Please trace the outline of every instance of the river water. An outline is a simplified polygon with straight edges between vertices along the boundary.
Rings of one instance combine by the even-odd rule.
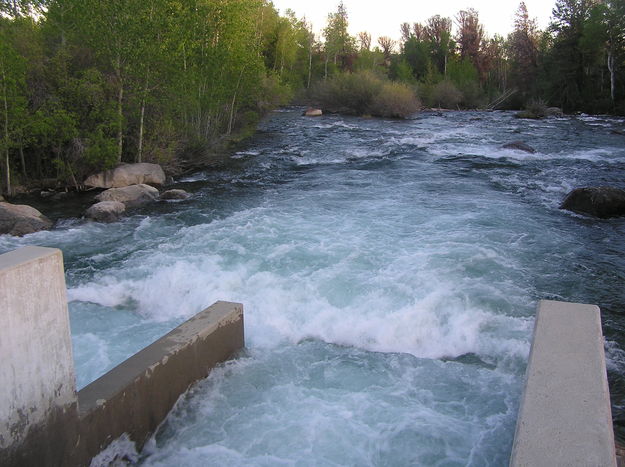
[[[465,465],[506,466],[510,454],[537,301],[543,298],[598,304],[602,310],[617,437],[625,435],[625,318],[625,219],[594,220],[559,210],[563,196],[574,187],[592,185],[625,186],[625,137],[610,131],[625,128],[623,119],[583,116],[535,121],[519,120],[507,112],[423,113],[411,120],[397,121],[328,116],[317,119],[300,117],[301,108],[276,112],[263,122],[258,133],[222,166],[178,180],[178,185],[194,194],[187,202],[161,202],[140,210],[116,224],[102,225],[69,218],[58,221],[56,229],[18,239],[0,236],[0,253],[28,243],[62,248],[65,258],[78,386],[83,386],[216,300],[240,301],[245,306],[247,350],[197,385],[184,397],[139,458],[144,465],[344,466]],[[536,147],[536,155],[501,148],[516,139]]]

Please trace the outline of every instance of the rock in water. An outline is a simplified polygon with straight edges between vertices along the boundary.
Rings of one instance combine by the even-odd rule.
[[[323,114],[322,110],[321,109],[309,108],[303,113],[303,116],[312,117],[322,116]]]
[[[529,153],[536,153],[536,150],[532,147],[521,141],[515,141],[504,145],[503,148],[509,149],[513,149],[523,151]]]
[[[562,117],[564,114],[561,108],[555,107],[548,107],[545,112],[547,117],[553,116],[554,117]]]
[[[126,208],[123,203],[116,201],[101,201],[91,206],[85,213],[85,217],[100,222],[108,222],[106,223],[117,221],[121,215],[125,212]]]
[[[189,198],[191,195],[187,192],[185,190],[177,189],[172,189],[164,192],[160,195],[160,199],[163,200],[183,200]]]
[[[559,208],[582,214],[589,215],[600,218],[608,218],[621,216],[625,215],[625,190],[609,187],[586,187],[575,189],[568,194]]]
[[[147,203],[152,202],[158,199],[159,193],[157,189],[145,184],[139,184],[120,188],[111,188],[99,194],[96,198],[99,201],[116,201],[124,204],[126,208],[137,207]]]
[[[8,234],[18,236],[22,236],[31,233],[51,228],[53,223],[40,212],[36,209],[26,205],[16,205],[5,202],[0,202],[0,234]]]
[[[140,184],[144,184],[163,185],[166,180],[165,174],[160,165],[147,163],[139,163],[135,164],[123,164],[113,169],[92,175],[84,181],[84,185],[88,187],[103,188],[117,188]]]

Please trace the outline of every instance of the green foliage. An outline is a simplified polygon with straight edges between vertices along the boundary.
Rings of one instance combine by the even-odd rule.
[[[405,118],[413,114],[419,110],[421,106],[419,101],[414,92],[410,87],[405,84],[396,82],[385,82],[380,91],[371,104],[371,115],[375,116],[391,118]]]
[[[428,99],[430,106],[448,109],[454,109],[458,108],[463,99],[463,95],[454,84],[454,83],[448,80],[444,80],[433,86]]]
[[[313,95],[315,99],[322,109],[329,112],[353,115],[368,115],[384,117],[405,118],[419,109],[420,105],[413,91],[407,85],[391,82],[381,76],[369,71],[362,71],[354,73],[343,73],[335,76],[320,84]]]

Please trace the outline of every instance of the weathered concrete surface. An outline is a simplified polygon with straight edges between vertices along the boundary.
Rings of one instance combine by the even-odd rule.
[[[62,255],[60,250],[36,247],[26,247],[0,256],[0,372],[0,465],[61,465],[64,453],[71,450],[76,437],[76,399],[74,371]]]
[[[154,343],[147,347],[83,389],[78,394],[81,421],[80,426],[80,451],[82,455],[81,463],[85,463],[122,434],[127,433],[140,449],[165,417],[181,394],[194,382],[205,377],[216,364],[229,358],[244,346],[243,307],[239,303],[217,302]]]
[[[599,308],[595,306],[551,301],[540,301],[535,324],[534,335],[526,376],[526,384],[520,407],[512,455],[510,463],[511,467],[530,466],[616,466],[615,449],[604,352],[604,347]]]

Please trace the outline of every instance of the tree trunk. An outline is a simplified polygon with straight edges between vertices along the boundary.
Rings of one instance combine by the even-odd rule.
[[[231,135],[234,119],[234,112],[236,100],[237,95],[240,84],[244,70],[243,68],[240,73],[231,104],[230,114],[227,132],[227,136]]]
[[[143,139],[144,131],[145,102],[145,96],[142,100],[141,107],[140,118],[139,135],[138,148],[136,160],[137,163],[141,163],[142,161]]]
[[[329,57],[327,53],[326,52],[326,57],[324,71],[324,80],[326,80],[328,76],[328,65]]]
[[[25,159],[23,148],[23,144],[21,140],[20,141],[19,150],[20,158],[22,169],[22,174],[26,180],[27,174]]]
[[[4,164],[4,190],[8,197],[12,195],[10,172],[9,147],[9,125],[8,104],[7,87],[6,80],[7,82],[4,66],[2,66],[3,97],[4,129],[4,141],[5,145]]]
[[[144,86],[141,103],[140,118],[139,134],[138,149],[136,159],[137,164],[142,162],[143,141],[144,133],[145,105],[146,107],[146,97],[148,90],[149,78],[149,74],[150,70],[148,66],[146,73],[146,76]]]
[[[118,142],[117,159],[118,164],[121,162],[123,147],[123,85],[120,79],[118,94],[117,110],[118,128],[118,133],[117,138]]]
[[[312,71],[312,45],[309,50],[309,63],[308,70],[307,89],[309,89],[310,88]]]
[[[610,75],[610,91],[612,104],[614,105],[615,101],[615,71],[614,54],[611,46],[608,50],[607,64]]]

